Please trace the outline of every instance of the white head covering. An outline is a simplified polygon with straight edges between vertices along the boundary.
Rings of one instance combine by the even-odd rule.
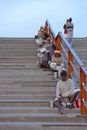
[[[59,50],[55,50],[54,53],[60,53],[61,55],[61,52]]]
[[[42,38],[38,38],[37,40],[36,38],[36,43],[40,45],[41,45],[42,41]]]
[[[40,49],[41,53],[46,52],[46,48],[42,48]]]

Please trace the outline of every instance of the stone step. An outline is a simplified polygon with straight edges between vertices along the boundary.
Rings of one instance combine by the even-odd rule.
[[[46,100],[50,100],[55,99],[55,94],[54,93],[50,94],[47,94],[43,93],[39,94],[40,92],[39,93],[31,94],[26,94],[26,92],[24,96],[24,93],[19,95],[17,95],[19,94],[15,95],[13,93],[10,95],[0,95],[0,100],[40,100],[38,99]]]
[[[17,92],[22,91],[26,91],[24,92],[29,91],[30,93],[35,91],[36,92],[40,91],[41,92],[48,92],[46,91],[50,92],[54,92],[55,90],[56,84],[54,81],[52,84],[47,82],[47,83],[44,84],[44,82],[39,82],[35,83],[34,81],[34,85],[31,81],[31,83],[27,83],[29,84],[25,83],[24,83],[22,87],[20,84],[18,85],[19,84],[15,85],[17,84],[13,85],[6,85],[8,86],[4,85],[0,85],[0,94],[4,94],[2,93],[5,92],[14,91],[12,92],[16,91],[14,92],[19,91]]]
[[[21,47],[21,45],[25,46],[27,45],[25,44],[30,45],[28,44],[33,45],[34,42],[35,44],[35,39],[33,38],[0,38],[0,44],[1,44],[11,45],[9,44],[13,45],[11,44],[18,46],[16,45],[20,45]]]
[[[4,57],[0,58],[0,63],[29,63],[33,62],[31,63],[36,63],[36,58],[31,56],[32,57],[27,58],[29,57],[23,57],[25,58],[21,57],[16,58],[18,57],[14,58],[16,57],[8,58]],[[31,59],[31,62],[30,61]]]
[[[53,130],[71,130],[69,129],[76,130],[83,130],[81,129],[86,130],[87,130],[87,123],[77,123],[79,122],[74,123],[68,122],[69,123],[63,122],[0,122],[0,126],[1,130],[16,130],[14,129],[19,130],[25,130],[23,129],[30,130],[50,130],[48,129]]]
[[[45,107],[33,107],[35,106],[31,107],[8,107],[2,106],[4,107],[0,107],[0,114],[6,114],[4,113],[8,114],[12,114],[15,113],[13,114],[21,113],[19,114],[23,113],[28,114],[26,113],[30,114],[28,113],[33,114],[37,114],[40,113],[38,114],[43,113],[47,114],[45,113],[53,114],[51,113],[58,114],[59,113],[57,108]],[[80,114],[80,109],[78,108],[70,109],[64,108],[66,114],[70,114],[77,113],[79,116]]]
[[[32,69],[30,68],[36,69],[40,69],[40,67],[38,67],[36,63],[1,63],[0,61],[0,69],[23,69],[21,68],[26,69]]]
[[[48,90],[46,86],[43,86],[46,88],[41,88],[40,90],[40,87],[34,87],[32,88],[31,86],[27,88],[15,89],[2,89],[4,88],[0,89],[0,96],[7,95],[14,95],[14,94],[18,95],[21,94],[19,95],[23,94],[22,95],[24,94],[27,95],[25,94],[30,95],[38,94],[36,95],[41,94],[39,95],[48,94],[49,95],[50,93],[50,95],[55,92],[55,86],[53,90],[53,87],[49,89],[48,87]],[[42,86],[41,85],[41,87],[42,87]]]
[[[34,99],[36,100],[0,100],[0,107],[4,107],[2,106],[7,107],[50,107],[50,100],[46,99],[48,100],[42,100],[38,99],[40,100]]]
[[[55,87],[56,86],[56,83],[57,81],[56,80],[54,81],[53,80],[45,80],[43,79],[43,80],[36,80],[36,79],[30,81],[30,80],[28,81],[27,79],[26,81],[11,81],[9,82],[9,81],[3,81],[2,82],[0,81],[0,86],[1,86],[1,89],[3,87],[3,88],[6,88],[6,85],[7,85],[7,88],[10,88],[12,86],[12,87],[16,87],[17,88],[17,86],[20,87],[24,88],[24,87],[29,87],[30,86],[32,88],[32,87],[44,87],[44,86],[47,86],[47,87],[53,87],[53,86]],[[18,85],[16,86],[16,85]],[[46,88],[45,88],[46,89]]]
[[[14,84],[12,83],[16,84],[29,83],[31,80],[31,82],[35,80],[36,80],[35,77],[36,76],[30,76],[32,77],[20,78],[11,78],[7,79],[5,78],[0,80],[0,84]],[[52,80],[49,76],[49,79],[46,79],[46,77],[40,78],[40,80],[38,76],[37,79],[36,83],[37,82],[42,81],[42,82],[46,82],[44,81],[49,82],[53,80],[53,78]]]
[[[37,55],[35,50],[30,50],[26,51],[28,50],[20,51],[15,51],[11,50],[10,52],[9,50],[3,51],[4,50],[0,51],[0,58],[3,58],[1,57],[6,58],[4,57],[9,58],[13,57],[16,58],[24,56],[22,57],[28,57],[28,55],[31,55],[32,58],[34,55]],[[32,53],[32,51],[33,51],[33,52]]]
[[[87,38],[81,38],[83,39],[79,38],[77,39],[73,39],[73,47],[75,51],[80,58],[86,66],[87,63],[87,47],[86,49],[87,43]]]
[[[10,76],[8,73],[5,77],[5,75],[1,77],[0,75],[0,82],[10,82],[8,83],[12,82],[16,82],[14,83],[21,82],[19,83],[24,82],[33,82],[31,81],[37,82],[41,82],[39,81],[43,82],[47,81],[45,82],[51,82],[49,81],[54,82],[54,80],[53,75],[52,75],[49,73],[50,74],[44,73],[41,72],[41,77],[40,75],[39,77],[40,73],[37,71],[36,70],[33,74],[32,71],[34,70],[30,69],[32,70],[26,70],[28,69],[24,70],[23,69],[22,72],[27,71],[28,73],[29,74],[25,73],[24,72],[24,76],[22,73],[20,73],[21,70],[14,70],[14,72],[12,69],[12,71],[11,73],[11,70],[8,70],[10,72]],[[19,75],[20,74],[15,74],[17,72],[17,71],[21,74]],[[35,73],[36,71],[37,75],[36,77]],[[14,73],[14,76],[13,74],[12,73]]]
[[[43,96],[47,95],[50,96],[48,95],[53,95],[55,92],[56,87],[54,90],[55,91],[47,91],[49,90],[45,91],[41,92],[42,91],[29,91],[29,89],[27,90],[21,91],[23,90],[17,91],[18,90],[13,91],[9,90],[11,91],[1,91],[0,93],[1,95],[0,96],[5,96],[3,95],[9,96],[18,95],[16,96],[21,95],[43,95],[41,96],[45,95]]]
[[[21,76],[32,76],[33,75],[33,76],[36,76],[36,79],[37,77],[44,77],[44,76],[47,76],[46,78],[48,79],[48,76],[52,76],[53,74],[51,71],[45,71],[45,70],[41,69],[38,68],[38,69],[35,69],[33,72],[30,68],[29,70],[26,70],[26,67],[25,70],[24,69],[23,70],[20,70],[20,69],[19,70],[15,70],[14,69],[12,70],[12,69],[11,70],[9,69],[9,71],[8,71],[8,69],[6,70],[3,69],[1,70],[0,76],[5,77],[7,78],[8,77],[9,78],[10,76],[20,76],[21,77]],[[9,72],[9,73],[8,73]],[[6,75],[5,75],[6,74]]]
[[[83,123],[87,123],[87,117],[84,117],[84,118],[78,114],[67,114],[61,115],[58,113],[50,113],[52,114],[48,113],[35,113],[37,114],[33,113],[31,114],[25,113],[27,114],[23,113],[22,114],[16,113],[18,114],[0,114],[0,122],[69,122],[78,123],[76,122]],[[66,119],[67,117],[67,121]]]
[[[38,90],[46,91],[49,90],[54,90],[54,89],[56,85],[56,81],[46,81],[48,82],[40,81],[34,81],[36,82],[32,81],[30,82],[18,82],[14,84],[1,84],[0,82],[0,89],[1,91],[11,89],[12,90],[19,89],[17,90],[22,89],[24,89],[25,90],[29,89],[30,86],[30,91],[34,90],[35,88],[38,92]],[[21,85],[21,83],[22,83],[22,84]],[[47,89],[48,90],[46,90],[46,89]]]

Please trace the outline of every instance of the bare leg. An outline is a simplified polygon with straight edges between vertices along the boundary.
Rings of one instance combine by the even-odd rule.
[[[59,98],[58,99],[54,101],[54,102],[55,107],[57,107],[60,113],[60,114],[64,114],[64,112],[62,104],[62,100],[63,99]]]

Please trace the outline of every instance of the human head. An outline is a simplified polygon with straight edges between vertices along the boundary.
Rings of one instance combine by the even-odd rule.
[[[62,68],[60,72],[60,76],[59,74],[61,80],[64,81],[66,81],[68,78],[68,73],[66,69],[64,68]]]
[[[71,22],[72,20],[71,16],[68,20]]]
[[[46,44],[46,40],[42,40],[42,44],[41,42],[42,46]]]
[[[54,56],[57,57],[61,57],[61,52],[59,50],[55,50],[54,52]]]

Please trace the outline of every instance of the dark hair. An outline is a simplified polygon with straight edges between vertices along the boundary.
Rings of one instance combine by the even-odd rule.
[[[62,71],[60,73],[60,79],[64,81],[67,80],[68,76],[67,70],[66,69],[62,69]]]
[[[66,76],[67,75],[67,71],[63,70],[60,75],[62,76]]]
[[[69,21],[72,21],[72,18],[70,16]]]

